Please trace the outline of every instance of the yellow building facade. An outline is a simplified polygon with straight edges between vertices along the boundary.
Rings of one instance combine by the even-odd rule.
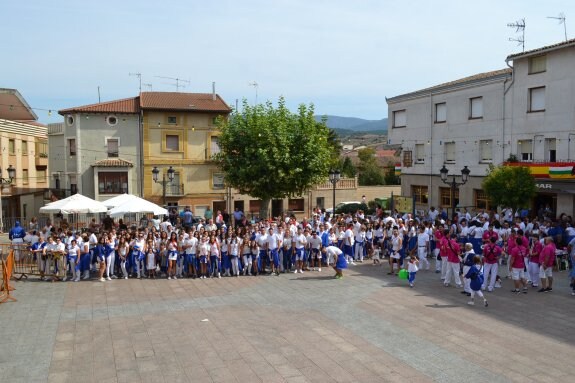
[[[142,169],[143,189],[143,197],[161,205],[174,206],[191,206],[195,215],[202,215],[207,208],[225,208],[225,198],[226,190],[223,183],[223,177],[211,157],[219,152],[218,137],[219,133],[215,122],[219,116],[227,118],[232,109],[216,94],[179,93],[165,92],[142,92],[140,101],[141,111],[143,165]],[[154,182],[152,170],[156,167],[159,171],[158,182]],[[174,179],[169,183],[168,171],[172,166]]]

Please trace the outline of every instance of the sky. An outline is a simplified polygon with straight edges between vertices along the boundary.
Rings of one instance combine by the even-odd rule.
[[[525,18],[525,50],[565,41],[564,26],[552,17],[565,13],[568,38],[575,38],[575,1],[497,0],[480,1],[428,0],[212,0],[116,1],[40,0],[16,1],[1,0],[0,5],[0,36],[0,87],[18,89],[43,123],[60,122],[63,118],[53,111],[98,102],[98,86],[102,101],[138,96],[139,79],[129,73],[141,73],[143,84],[152,84],[153,91],[176,91],[175,81],[157,76],[185,79],[183,92],[212,92],[212,82],[216,82],[216,91],[231,106],[245,98],[250,104],[259,103],[284,97],[293,110],[302,103],[315,105],[316,114],[356,117],[374,120],[387,117],[387,98],[478,73],[505,68],[505,57],[522,49],[513,39],[521,35],[506,25]]]

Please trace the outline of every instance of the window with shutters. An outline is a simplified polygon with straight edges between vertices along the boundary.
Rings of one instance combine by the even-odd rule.
[[[451,188],[447,187],[440,187],[439,189],[440,201],[440,206],[448,208],[452,206],[451,199]],[[455,206],[459,206],[459,190],[457,187],[454,191]]]
[[[480,156],[479,161],[483,163],[491,163],[493,159],[492,156],[492,149],[493,143],[492,145],[493,140],[480,140],[479,143],[479,148]]]
[[[545,140],[545,160],[551,162],[555,162],[557,161],[556,148],[556,139],[554,138],[548,138],[546,139]]]
[[[106,140],[107,150],[107,154],[109,158],[118,157],[119,155],[119,139],[117,138],[109,138]]]
[[[28,155],[28,141],[23,140],[21,143],[21,147],[22,155]]]
[[[393,113],[393,128],[399,128],[406,127],[406,110],[405,109],[403,110],[394,111]]]
[[[68,139],[68,143],[69,153],[70,156],[75,156],[77,151],[76,150],[76,139]]]
[[[9,154],[11,155],[15,155],[15,140],[13,139],[9,139]]]
[[[418,164],[424,164],[425,162],[425,145],[423,144],[416,144],[415,147],[415,162]]]
[[[182,152],[183,150],[182,146],[183,138],[183,133],[178,131],[167,131],[162,133],[162,150],[165,152]]]
[[[470,99],[470,112],[469,119],[478,119],[483,117],[483,98],[481,97],[475,97]]]
[[[119,194],[128,193],[128,172],[98,172],[98,190],[99,194]]]
[[[29,182],[29,173],[28,169],[23,169],[22,172],[22,183],[24,184],[28,184]]]
[[[476,209],[485,209],[487,210],[491,208],[490,201],[486,194],[483,190],[479,189],[474,189],[474,204]]]
[[[412,151],[403,151],[403,167],[411,167],[412,165]]]
[[[529,88],[529,107],[528,112],[538,112],[545,111],[545,87],[538,87],[534,88]]]
[[[521,140],[519,141],[518,142],[518,147],[519,157],[521,161],[528,161],[528,162],[532,161],[533,157],[533,153],[532,140]]]
[[[210,139],[210,155],[213,156],[216,154],[220,153],[219,138],[218,136],[211,136]]]
[[[532,74],[541,73],[546,71],[546,55],[540,55],[542,56],[537,56],[529,58],[528,65],[528,74]]]
[[[428,202],[428,187],[426,186],[413,185],[411,186],[412,194],[413,198],[414,197],[416,205],[417,204],[427,204]]]
[[[455,142],[447,142],[444,144],[445,156],[445,162],[448,163],[455,163]]]
[[[446,108],[446,104],[444,101],[443,103],[439,103],[435,104],[435,123],[442,123],[446,122],[447,112]]]

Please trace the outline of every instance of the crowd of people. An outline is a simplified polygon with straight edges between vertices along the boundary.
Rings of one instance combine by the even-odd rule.
[[[575,259],[575,233],[570,217],[563,215],[557,220],[524,217],[505,208],[501,213],[483,211],[473,216],[467,211],[459,212],[453,220],[449,220],[443,211],[432,208],[426,213],[413,217],[409,214],[385,214],[378,208],[376,215],[368,217],[361,211],[333,217],[317,208],[310,219],[297,220],[293,215],[252,223],[236,212],[225,217],[219,211],[212,217],[196,220],[188,207],[180,217],[167,216],[162,219],[141,220],[137,226],[128,227],[120,219],[117,223],[108,216],[99,223],[94,220],[87,230],[75,231],[67,227],[54,227],[48,223],[45,228],[31,227],[28,232],[18,224],[10,231],[10,238],[17,247],[25,247],[37,264],[41,278],[56,281],[97,279],[103,282],[118,279],[139,278],[196,279],[266,275],[278,276],[283,273],[321,272],[322,268],[333,267],[337,279],[343,278],[344,269],[370,259],[374,265],[388,264],[387,275],[407,273],[409,286],[413,288],[419,270],[435,270],[445,287],[454,286],[470,297],[469,304],[474,304],[475,295],[482,299],[486,307],[488,302],[482,291],[492,292],[501,286],[502,279],[512,279],[513,293],[524,294],[531,290],[543,293],[553,292],[553,268],[557,265],[556,258],[565,252],[570,267]],[[571,287],[575,296],[575,269],[571,268]]]

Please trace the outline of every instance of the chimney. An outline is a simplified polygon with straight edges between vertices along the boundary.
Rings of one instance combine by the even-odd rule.
[[[215,82],[212,82],[212,100],[215,101],[216,101],[216,95],[215,86]]]

